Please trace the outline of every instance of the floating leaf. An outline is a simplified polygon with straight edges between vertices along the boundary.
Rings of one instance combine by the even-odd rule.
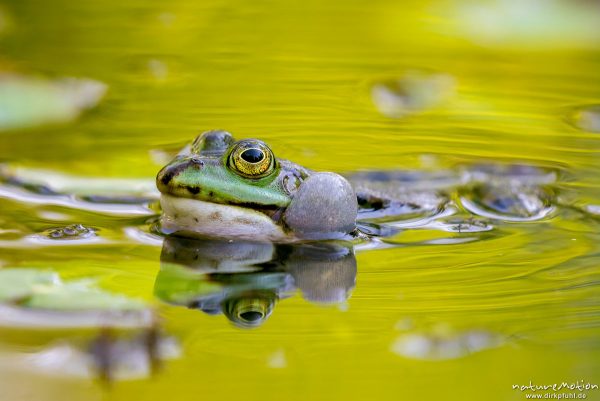
[[[67,78],[55,80],[51,80],[8,73],[0,73],[0,131],[12,129],[25,128],[51,123],[69,122],[75,119],[85,110],[95,107],[105,93],[107,88],[105,84],[97,81],[86,79]]]
[[[59,282],[59,278],[55,273],[33,269],[0,269],[0,302],[14,302],[28,297],[36,291],[36,288],[43,286],[50,286]]]
[[[114,294],[94,287],[88,280],[63,283],[55,273],[41,270],[21,268],[0,269],[0,326],[37,328],[42,327],[70,328],[85,327],[148,327],[153,325],[155,320],[151,308],[142,301],[118,294]]]
[[[59,310],[117,310],[121,311],[143,309],[147,306],[141,301],[117,294],[113,294],[96,288],[91,287],[86,283],[73,282],[45,288],[41,291],[34,292],[28,300],[22,304],[28,308]]]
[[[50,170],[9,165],[0,165],[0,179],[37,193],[57,193],[93,196],[98,199],[102,195],[115,197],[122,196],[158,198],[160,194],[156,188],[155,180],[151,178],[116,178],[81,176]]]

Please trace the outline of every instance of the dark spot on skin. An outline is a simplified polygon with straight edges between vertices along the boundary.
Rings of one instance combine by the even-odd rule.
[[[191,193],[195,195],[196,195],[200,192],[200,188],[198,187],[186,186],[186,189]]]
[[[190,163],[182,163],[172,166],[168,166],[164,168],[160,171],[158,176],[163,185],[167,185],[174,177],[178,175],[189,166]]]
[[[200,222],[199,221],[199,219],[195,217],[193,218],[196,223]]]
[[[171,171],[166,170],[163,174],[160,174],[159,172],[160,180],[163,185],[168,185],[168,184],[172,179],[174,175],[175,174]]]

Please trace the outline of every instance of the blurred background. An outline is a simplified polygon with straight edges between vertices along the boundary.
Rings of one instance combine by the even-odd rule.
[[[69,1],[1,0],[0,5],[0,162],[13,167],[84,177],[152,180],[169,155],[205,129],[224,128],[239,138],[258,137],[271,145],[276,155],[316,170],[344,172],[389,169],[437,171],[475,163],[519,163],[560,171],[560,188],[573,194],[568,201],[591,214],[573,222],[562,214],[544,222],[504,226],[487,241],[448,245],[424,245],[419,242],[442,234],[426,231],[405,234],[400,248],[359,253],[357,284],[350,299],[337,306],[316,306],[297,296],[283,301],[265,326],[248,332],[200,312],[162,305],[158,309],[168,331],[180,340],[182,354],[155,376],[115,384],[108,390],[96,381],[42,374],[0,363],[0,400],[111,399],[312,399],[521,400],[525,395],[511,385],[582,380],[600,383],[599,235],[600,187],[600,1],[589,0],[268,1],[187,0],[157,1],[127,0]],[[50,267],[71,278],[94,276],[104,287],[152,302],[160,249],[132,241],[109,246],[19,248],[8,245],[0,249],[0,266]],[[3,201],[2,229],[28,233],[49,229],[62,219],[15,202]],[[65,220],[88,221],[108,232],[123,222],[74,212]],[[587,399],[600,399],[598,391],[589,393]]]

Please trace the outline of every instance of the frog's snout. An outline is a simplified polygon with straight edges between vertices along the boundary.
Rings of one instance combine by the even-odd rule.
[[[184,171],[191,169],[201,170],[204,166],[204,162],[196,157],[189,157],[180,160],[179,162],[170,164],[161,169],[157,175],[156,182],[157,187],[161,193],[173,193],[174,185],[177,177]]]

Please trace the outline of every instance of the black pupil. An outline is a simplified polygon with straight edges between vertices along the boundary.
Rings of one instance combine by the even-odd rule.
[[[262,313],[255,311],[248,311],[240,314],[240,317],[244,320],[248,322],[253,322],[257,321],[263,317]]]
[[[263,152],[261,150],[252,148],[253,149],[248,149],[243,152],[242,151],[241,158],[247,162],[252,163],[257,163],[263,160],[264,156]]]

